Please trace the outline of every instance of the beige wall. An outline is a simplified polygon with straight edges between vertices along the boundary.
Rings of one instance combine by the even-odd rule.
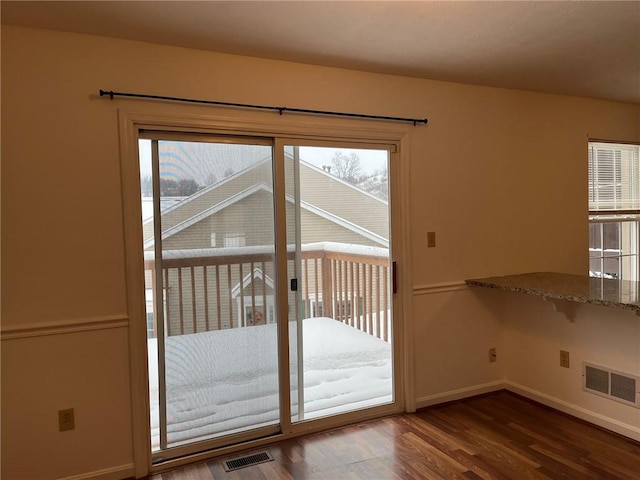
[[[632,375],[638,375],[640,371],[640,318],[632,312],[593,305],[578,305],[572,319],[556,312],[552,303],[546,302],[541,298],[501,292],[501,303],[504,309],[504,360],[505,376],[514,390],[542,401],[558,409],[603,426],[640,441],[640,409],[582,391],[582,367],[585,362]],[[570,368],[560,368],[560,349],[570,353]]]
[[[104,89],[308,108],[430,118],[430,124],[409,129],[410,182],[401,188],[409,189],[412,205],[405,228],[413,248],[413,313],[408,320],[413,327],[416,353],[415,380],[416,400],[425,403],[500,382],[505,374],[504,363],[488,365],[486,349],[506,340],[504,322],[491,297],[458,285],[462,278],[543,270],[583,273],[587,272],[586,173],[586,137],[640,141],[640,108],[636,105],[462,85],[263,60],[94,37],[2,27],[2,473],[4,478],[50,478],[99,472],[115,478],[131,475],[133,463],[126,319],[125,267],[118,139],[117,108],[143,112],[151,108],[176,112],[291,121],[275,115],[98,99],[97,91]],[[77,428],[72,432],[57,433],[57,409],[75,407]],[[437,231],[437,248],[426,250],[426,232]],[[585,324],[583,335],[596,335],[600,331]],[[561,398],[563,393],[551,384],[549,395]],[[516,335],[509,335],[509,342],[522,342]],[[606,351],[614,353],[615,337]]]

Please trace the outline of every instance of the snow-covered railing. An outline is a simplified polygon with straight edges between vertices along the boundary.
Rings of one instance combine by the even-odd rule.
[[[165,327],[169,336],[242,327],[263,323],[275,323],[275,269],[273,247],[234,247],[163,251],[162,269]],[[390,339],[389,324],[390,292],[388,249],[326,242],[303,245],[301,253],[300,307],[303,318],[330,317],[387,341]],[[144,256],[148,285],[152,285],[155,300],[155,262],[151,251]],[[293,276],[294,248],[288,248],[289,276]],[[160,311],[156,306],[152,312]]]

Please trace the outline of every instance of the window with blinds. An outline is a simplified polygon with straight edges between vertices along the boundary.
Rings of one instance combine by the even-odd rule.
[[[626,210],[640,210],[640,145],[589,142],[589,211]]]
[[[638,261],[639,257],[640,207],[640,145],[598,142],[589,142],[588,154],[589,234],[589,272],[591,276],[616,279],[638,280],[640,270]]]

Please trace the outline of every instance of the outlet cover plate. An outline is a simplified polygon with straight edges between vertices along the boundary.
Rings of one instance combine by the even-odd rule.
[[[489,362],[492,363],[496,362],[497,360],[497,351],[496,347],[491,347],[489,350]]]
[[[59,431],[67,431],[74,430],[75,428],[74,410],[72,407],[71,409],[60,410],[58,411],[59,427]]]
[[[564,368],[570,368],[570,355],[568,351],[561,350],[560,353],[560,366]]]

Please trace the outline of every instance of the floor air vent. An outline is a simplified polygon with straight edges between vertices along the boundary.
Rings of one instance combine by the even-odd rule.
[[[640,378],[633,375],[612,370],[604,367],[583,363],[583,386],[584,390],[630,405],[640,408]]]
[[[224,461],[223,464],[224,469],[228,472],[251,466],[262,463],[274,460],[271,454],[267,452],[261,452],[259,453],[253,454],[245,456],[230,460]]]

